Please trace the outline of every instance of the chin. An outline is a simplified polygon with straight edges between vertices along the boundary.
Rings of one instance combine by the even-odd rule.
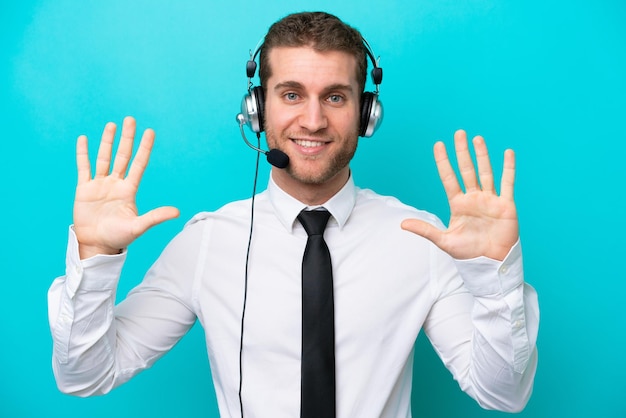
[[[305,170],[297,164],[291,164],[285,169],[291,178],[304,185],[309,185],[316,186],[326,184],[334,179],[343,172],[347,165],[344,165],[339,168],[333,166],[310,170]]]

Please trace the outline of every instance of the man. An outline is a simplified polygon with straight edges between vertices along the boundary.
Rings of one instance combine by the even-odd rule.
[[[148,228],[178,215],[177,209],[163,206],[138,217],[134,198],[154,140],[154,131],[146,130],[131,164],[131,153],[136,124],[131,117],[124,120],[119,148],[111,167],[115,125],[106,125],[92,179],[85,136],[79,137],[77,148],[78,182],[67,259],[67,274],[54,282],[49,292],[50,320],[54,342],[53,367],[60,390],[82,396],[108,392],[149,366],[169,350],[199,318],[203,326],[221,416],[306,417],[304,381],[303,319],[303,255],[308,236],[300,222],[300,211],[324,208],[331,216],[323,236],[331,253],[334,300],[334,368],[331,412],[319,416],[360,417],[410,417],[413,344],[422,327],[460,387],[484,407],[519,412],[530,398],[536,366],[537,302],[535,291],[524,282],[513,188],[515,165],[513,151],[506,151],[500,196],[496,195],[486,145],[481,137],[474,138],[478,178],[469,151],[465,132],[457,131],[454,141],[465,192],[458,183],[443,144],[437,142],[433,152],[450,203],[451,217],[447,230],[435,216],[355,186],[349,164],[356,149],[367,63],[361,34],[335,17],[324,13],[303,13],[288,16],[270,27],[260,57],[260,76],[264,94],[264,124],[268,146],[288,154],[290,164],[284,169],[273,167],[268,189],[255,197],[253,236],[249,245],[251,201],[230,203],[214,213],[200,213],[173,239],[136,289],[114,309],[115,290],[126,254],[125,249]]]

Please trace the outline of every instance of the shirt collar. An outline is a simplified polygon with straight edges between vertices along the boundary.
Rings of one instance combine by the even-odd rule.
[[[349,178],[343,187],[333,196],[326,202],[321,205],[313,207],[307,205],[294,198],[279,187],[274,181],[271,175],[268,186],[269,199],[279,220],[290,233],[293,229],[293,226],[299,213],[305,209],[313,209],[322,206],[332,214],[331,222],[335,221],[341,230],[345,225],[355,204],[356,198],[356,189],[351,172]]]

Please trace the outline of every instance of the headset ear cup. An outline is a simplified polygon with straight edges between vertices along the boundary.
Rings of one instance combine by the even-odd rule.
[[[243,120],[248,127],[255,133],[259,133],[263,131],[263,127],[264,95],[262,87],[254,87],[249,93],[244,95],[241,108],[242,112]]]
[[[251,94],[257,110],[256,119],[257,117],[257,124],[258,130],[255,130],[256,134],[264,131],[264,107],[265,101],[263,88],[259,86],[255,86],[252,90]]]
[[[372,93],[368,92],[363,92],[361,100],[361,110],[359,132],[359,136],[364,137],[366,132],[369,122],[372,103]]]
[[[378,99],[377,94],[369,92],[364,92],[361,101],[361,115],[359,132],[359,136],[364,137],[371,137],[379,126],[382,120],[383,111],[382,108],[382,104]]]

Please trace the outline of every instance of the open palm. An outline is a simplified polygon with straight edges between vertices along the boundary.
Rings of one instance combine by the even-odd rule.
[[[433,149],[439,174],[449,201],[451,217],[447,230],[441,230],[424,221],[413,219],[404,220],[401,227],[428,239],[455,258],[466,259],[483,256],[502,261],[519,237],[517,213],[513,197],[515,170],[515,159],[513,151],[509,150],[505,152],[504,164],[499,197],[495,191],[493,174],[486,145],[483,138],[478,136],[473,139],[478,170],[478,178],[470,155],[466,133],[460,130],[455,133],[455,148],[459,170],[465,190],[463,191],[449,160],[444,144],[439,141]]]
[[[81,259],[97,254],[114,254],[125,248],[148,229],[157,224],[178,216],[178,209],[171,207],[160,207],[139,216],[136,204],[136,196],[139,184],[148,162],[155,136],[154,131],[148,128],[144,133],[135,156],[128,170],[131,158],[136,127],[135,119],[128,117],[124,121],[119,146],[111,170],[111,159],[116,127],[113,123],[107,124],[103,133],[97,157],[95,174],[92,179],[86,136],[79,136],[77,143],[77,156],[78,178],[74,206],[74,230],[78,241]]]

